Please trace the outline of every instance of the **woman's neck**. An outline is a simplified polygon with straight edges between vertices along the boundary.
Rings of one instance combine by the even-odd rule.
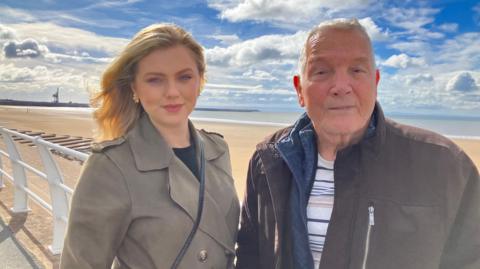
[[[171,148],[184,148],[190,146],[190,134],[189,130],[188,121],[184,122],[186,123],[176,126],[162,126],[154,125],[158,131],[162,136]]]

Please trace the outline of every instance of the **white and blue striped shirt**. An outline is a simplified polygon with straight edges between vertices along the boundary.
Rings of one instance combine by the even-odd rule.
[[[310,246],[314,260],[315,268],[319,268],[320,261],[322,253],[328,226],[332,212],[334,197],[334,161],[328,161],[324,159],[318,153],[317,169],[309,200],[307,207],[307,222],[309,241]]]

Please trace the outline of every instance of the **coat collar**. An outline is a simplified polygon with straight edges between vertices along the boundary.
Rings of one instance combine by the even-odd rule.
[[[146,113],[142,113],[132,130],[126,134],[126,138],[129,142],[134,158],[137,169],[141,171],[146,171],[163,169],[167,167],[172,163],[174,156],[174,152],[154,126]],[[204,142],[205,158],[208,161],[215,159],[225,153],[226,149],[196,130],[189,119],[189,128],[198,153],[199,142]]]

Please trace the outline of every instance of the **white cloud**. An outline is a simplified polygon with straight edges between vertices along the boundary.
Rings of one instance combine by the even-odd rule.
[[[5,26],[1,24],[0,25],[0,40],[11,40],[15,38],[16,36],[15,30],[9,27]]]
[[[372,18],[368,17],[364,18],[359,20],[359,21],[366,30],[373,42],[374,41],[380,41],[388,39],[388,31],[383,32],[381,28],[374,22]]]
[[[413,66],[425,66],[425,61],[423,58],[419,57],[411,57],[403,53],[398,55],[393,55],[383,62],[382,65],[391,67],[400,68],[407,68]]]
[[[206,58],[210,64],[222,66],[246,66],[258,63],[274,62],[278,63],[295,62],[298,57],[301,47],[306,37],[306,32],[300,31],[292,35],[266,35],[256,38],[244,41],[225,48],[220,47],[216,47],[206,50]]]
[[[60,26],[52,23],[21,23],[19,24],[10,24],[9,27],[15,29],[19,38],[32,38],[40,41],[48,46],[53,51],[54,47],[68,51],[86,51],[92,54],[101,54],[110,56],[115,55],[128,43],[128,39],[100,36],[92,32],[76,28]]]
[[[439,24],[438,28],[446,32],[456,32],[458,30],[458,26],[460,26],[456,23],[445,23],[440,25]]]
[[[479,88],[474,79],[469,72],[462,72],[460,73],[449,80],[446,86],[447,91],[466,92],[470,92],[477,91]]]
[[[208,37],[210,37],[221,42],[221,44],[226,45],[231,45],[235,43],[237,43],[242,40],[235,34],[231,35],[212,35]]]
[[[391,8],[386,11],[385,19],[392,23],[394,26],[406,29],[412,31],[416,31],[429,24],[435,20],[434,15],[440,11],[439,9],[427,8]]]
[[[19,42],[14,41],[10,41],[4,44],[3,49],[4,56],[7,58],[32,58],[41,57],[48,53],[48,48],[44,45],[40,44],[36,40],[29,38]]]
[[[269,72],[262,70],[249,69],[249,70],[243,73],[242,75],[249,79],[258,80],[262,80],[271,81],[278,80],[278,78],[274,76]]]
[[[328,17],[333,17],[335,13],[350,10],[356,10],[369,7],[370,0],[348,0],[344,1],[328,0],[319,1],[317,0],[285,0],[281,1],[271,0],[245,0],[241,1],[229,0],[208,0],[209,6],[220,11],[220,18],[234,22],[245,21],[278,22],[287,27],[289,24],[315,21],[317,23]]]
[[[434,81],[434,77],[430,74],[426,73],[428,74],[420,74],[409,77],[407,77],[407,84],[410,85],[415,85],[421,83],[430,83]]]
[[[472,9],[474,13],[474,21],[478,24],[476,25],[480,25],[480,3],[479,3],[472,8]]]

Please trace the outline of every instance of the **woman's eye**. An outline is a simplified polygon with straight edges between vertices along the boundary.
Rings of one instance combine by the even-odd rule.
[[[157,77],[151,77],[153,78],[148,78],[147,81],[149,83],[157,83],[161,82],[161,79]]]
[[[193,77],[190,75],[182,75],[181,77],[180,75],[180,80],[185,81],[187,81],[191,79]]]

